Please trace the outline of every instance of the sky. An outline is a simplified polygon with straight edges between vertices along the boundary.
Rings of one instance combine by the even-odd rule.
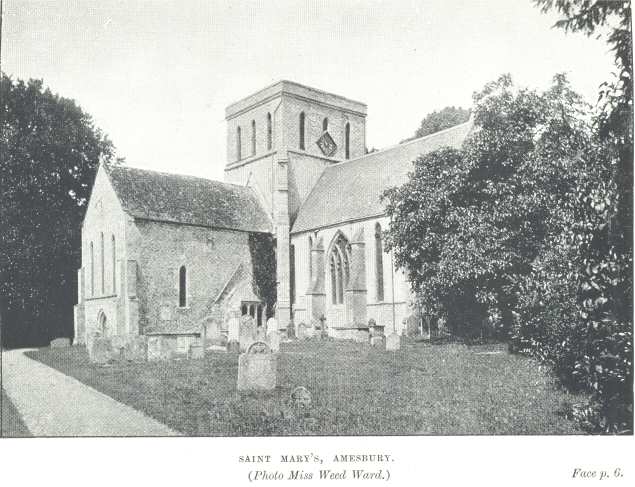
[[[566,72],[576,90],[594,104],[600,83],[613,71],[612,58],[605,41],[551,28],[558,17],[541,13],[530,0],[350,0],[294,1],[98,0],[3,0],[2,70],[14,78],[39,78],[54,92],[77,101],[116,145],[117,154],[133,166],[223,179],[226,142],[224,112],[225,106],[279,80],[288,79],[367,103],[367,147],[381,149],[412,135],[425,115],[449,105],[471,107],[472,93],[504,73],[510,73],[518,85],[541,89],[547,87],[555,73]]]

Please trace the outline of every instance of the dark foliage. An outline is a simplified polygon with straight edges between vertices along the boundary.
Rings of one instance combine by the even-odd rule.
[[[411,137],[402,141],[402,143],[411,140],[429,135],[465,122],[468,120],[471,111],[460,107],[450,106],[452,107],[445,107],[439,111],[435,111],[427,115],[422,121],[419,128],[415,132],[415,134]]]
[[[94,125],[92,119],[72,100],[61,97],[44,88],[42,80],[14,81],[2,73],[0,90],[2,110],[0,145],[0,248],[0,290],[3,319],[2,342],[7,347],[41,344],[57,336],[73,336],[73,305],[76,299],[77,269],[80,265],[80,229],[87,201],[99,160],[109,161],[113,154],[113,145]]]
[[[249,233],[249,246],[251,258],[253,264],[254,292],[264,300],[267,306],[267,317],[272,317],[276,301],[276,264],[275,241],[272,235],[263,233]]]

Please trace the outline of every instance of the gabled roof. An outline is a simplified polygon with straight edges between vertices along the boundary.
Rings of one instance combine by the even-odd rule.
[[[380,151],[368,154],[359,158],[326,166],[322,175],[300,209],[292,228],[292,233],[299,233],[349,221],[369,218],[384,215],[385,209],[379,198],[384,190],[405,183],[413,167],[412,162],[419,156],[445,146],[460,148],[473,127],[472,120],[454,127]]]
[[[253,232],[271,232],[271,221],[252,188],[197,177],[165,173],[123,166],[105,166],[106,171],[124,210],[131,216],[135,218]]]

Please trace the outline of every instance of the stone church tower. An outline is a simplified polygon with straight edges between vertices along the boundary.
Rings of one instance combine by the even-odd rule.
[[[276,316],[281,327],[285,327],[291,317],[292,297],[296,291],[293,287],[295,281],[290,231],[300,208],[327,167],[349,159],[359,158],[365,154],[365,121],[367,108],[365,104],[288,81],[281,81],[226,107],[227,131],[227,163],[225,169],[226,182],[252,187],[271,217],[276,245],[277,277],[277,305]]]

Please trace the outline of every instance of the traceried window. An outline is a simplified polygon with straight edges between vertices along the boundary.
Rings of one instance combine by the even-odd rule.
[[[376,301],[384,301],[384,287],[383,264],[383,255],[382,234],[381,225],[376,222],[375,229],[375,256],[376,278]]]
[[[271,150],[272,148],[272,118],[271,113],[267,113],[267,150]]]
[[[179,270],[179,307],[183,308],[187,306],[187,272],[185,266],[181,266]]]
[[[252,120],[251,125],[251,154],[253,157],[256,153],[256,124],[255,120]]]
[[[350,158],[350,123],[347,122],[345,126],[345,158],[348,159]]]
[[[331,296],[333,304],[342,304],[344,301],[344,289],[348,284],[349,278],[350,246],[344,235],[339,235],[332,248],[329,257],[329,263],[331,275]]]
[[[301,150],[305,150],[305,113],[301,111],[299,118],[299,147]]]
[[[236,148],[237,160],[239,160],[242,158],[241,149],[242,144],[241,141],[241,126],[237,127],[236,138]]]

